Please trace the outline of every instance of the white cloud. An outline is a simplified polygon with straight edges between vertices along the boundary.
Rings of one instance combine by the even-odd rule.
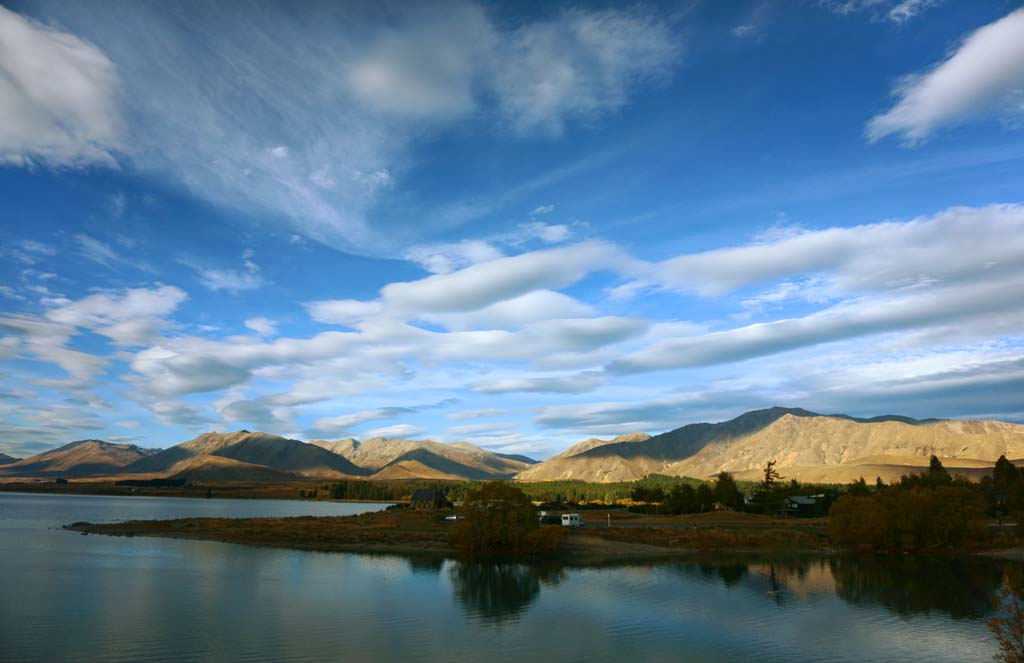
[[[121,123],[118,105],[119,79],[115,66],[99,49],[71,34],[39,24],[0,6],[0,119],[0,163],[76,167],[98,164],[108,166],[117,166],[112,152],[122,147]]]
[[[386,305],[395,309],[434,313],[471,311],[539,289],[558,289],[576,282],[592,271],[603,269],[619,269],[627,266],[628,261],[619,250],[607,243],[592,241],[561,248],[537,251],[477,264],[450,274],[439,274],[418,281],[390,284],[381,289],[381,295]]]
[[[75,332],[73,328],[63,324],[40,319],[33,316],[12,314],[0,317],[0,332],[14,341],[4,350],[13,353],[16,357],[32,358],[55,364],[68,373],[77,384],[87,383],[98,373],[106,368],[108,362],[104,359],[85,352],[67,348],[66,345]]]
[[[939,4],[944,0],[822,0],[822,4],[837,14],[846,15],[865,12],[870,14],[874,20],[885,20],[897,24],[902,24],[914,18],[930,8]]]
[[[548,214],[554,211],[555,207],[552,203],[547,205],[542,205],[535,208],[530,214],[532,216],[539,216]]]
[[[259,274],[247,271],[210,268],[199,268],[195,270],[200,281],[205,287],[213,291],[225,291],[231,293],[257,289],[264,286],[267,282]]]
[[[496,409],[479,409],[475,410],[466,410],[457,412],[449,413],[447,418],[454,421],[461,421],[473,419],[500,416],[507,414],[508,410]]]
[[[928,283],[972,279],[988,273],[1024,265],[1024,205],[994,205],[980,208],[951,208],[938,214],[905,222],[894,221],[843,228],[806,231],[774,241],[680,256],[659,264],[651,278],[665,287],[712,296],[720,295],[747,286],[804,276],[820,275],[814,295],[826,297],[863,291],[885,290]]]
[[[587,371],[578,374],[565,376],[517,378],[499,380],[480,383],[472,387],[474,392],[489,394],[497,394],[519,392],[550,393],[581,393],[591,391],[607,383],[607,376],[598,371]]]
[[[392,256],[410,242],[428,243],[438,227],[408,215],[370,224],[367,214],[407,168],[415,143],[473,114],[470,131],[510,125],[517,134],[556,133],[574,121],[592,122],[624,106],[642,86],[665,79],[677,57],[679,41],[659,16],[639,10],[576,10],[511,28],[478,3],[456,1],[426,8],[410,3],[383,8],[368,4],[342,12],[314,10],[301,17],[281,6],[226,7],[219,21],[202,21],[195,12],[179,12],[174,20],[157,4],[135,3],[126,8],[45,1],[33,7],[34,16],[70,28],[78,37],[63,36],[70,42],[85,38],[103,49],[102,62],[122,80],[125,129],[116,135],[126,147],[117,155],[120,164],[177,184],[209,202],[240,210],[251,217],[288,224],[300,236],[351,252]],[[99,144],[106,135],[91,111],[88,138]],[[104,145],[79,158],[98,158],[110,152]]]
[[[665,78],[679,54],[679,39],[670,34],[665,24],[652,15],[635,10],[566,11],[553,20],[526,24],[516,30],[500,45],[494,84],[505,119],[515,131],[560,134],[570,119],[592,119],[625,106],[629,94],[638,84]]]
[[[378,35],[366,54],[352,62],[348,72],[348,83],[357,96],[376,110],[411,117],[449,119],[475,109],[476,102],[473,88],[480,62],[488,59],[496,36],[488,18],[478,5],[456,4],[447,6],[447,11],[423,10],[405,16],[402,25]]]
[[[114,265],[123,262],[123,258],[118,254],[107,244],[87,235],[79,233],[75,235],[75,239],[83,256],[93,261],[112,269]]]
[[[398,424],[396,425],[378,428],[367,431],[364,435],[367,438],[387,438],[391,439],[400,438],[409,438],[418,437],[426,433],[426,430],[420,427],[408,424]]]
[[[497,302],[476,311],[460,313],[437,314],[422,316],[429,321],[437,322],[452,330],[475,329],[512,329],[547,320],[590,317],[596,314],[594,308],[564,294],[548,290],[534,290],[518,297]]]
[[[160,286],[154,289],[138,288],[125,290],[120,295],[108,293],[97,294],[53,308],[46,312],[47,319],[69,326],[85,328],[108,337],[123,346],[145,345],[156,341],[165,323],[162,319],[172,313],[188,298],[186,293],[174,286]]]
[[[315,320],[327,324],[333,324],[345,326],[352,326],[381,312],[383,307],[379,301],[364,301],[347,299],[349,300],[326,300],[306,303],[305,307],[310,316]]]
[[[660,341],[645,349],[611,362],[607,369],[613,373],[634,373],[735,362],[809,346],[887,332],[957,323],[964,327],[987,315],[1019,310],[1017,293],[1024,285],[1024,275],[1013,279],[926,289],[902,295],[854,299],[806,316],[747,326],[698,336]]]
[[[464,240],[455,243],[415,246],[406,251],[404,258],[418,264],[430,273],[437,274],[446,274],[469,265],[492,260],[503,257],[501,251],[485,241],[479,240]]]
[[[1024,87],[1024,9],[1017,9],[1001,19],[980,28],[965,38],[960,47],[944,61],[925,73],[906,77],[897,87],[895,93],[899,100],[893,108],[871,119],[866,130],[869,139],[874,142],[889,135],[901,135],[905,141],[912,144],[924,140],[938,128],[964,122],[978,115],[1019,112],[1019,98]],[[1013,107],[1012,99],[1018,99],[1018,107]]]
[[[746,24],[736,26],[730,30],[730,34],[735,37],[740,38],[756,35],[757,31],[756,26]]]
[[[247,328],[265,337],[271,337],[277,335],[277,321],[264,317],[256,317],[247,319],[244,323]]]

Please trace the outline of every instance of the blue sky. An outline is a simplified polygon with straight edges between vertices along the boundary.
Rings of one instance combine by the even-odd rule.
[[[867,416],[885,413],[1024,421],[1024,140],[1024,12],[1016,1],[810,0],[803,2],[693,2],[641,4],[307,3],[296,9],[282,3],[4,2],[0,12],[0,452],[23,455],[85,437],[166,447],[207,430],[263,430],[298,438],[428,437],[545,457],[584,437],[664,430],[775,404]]]

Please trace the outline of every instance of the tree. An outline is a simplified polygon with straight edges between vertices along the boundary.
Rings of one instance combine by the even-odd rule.
[[[697,510],[696,503],[696,492],[693,487],[688,484],[678,484],[672,488],[666,499],[663,508],[665,512],[673,514],[691,513]]]
[[[707,482],[700,484],[696,490],[696,498],[697,506],[700,512],[711,510],[715,501],[715,492]]]
[[[1004,581],[1004,585],[997,596],[997,602],[1001,615],[991,618],[988,622],[988,626],[995,636],[999,647],[999,653],[993,658],[1003,663],[1024,663],[1024,608],[1022,604],[1024,600],[1024,584],[1019,576],[1008,574]]]
[[[847,491],[849,495],[860,497],[869,496],[871,492],[866,483],[865,479],[862,477],[851,483],[850,487]]]
[[[933,486],[952,485],[952,478],[944,467],[939,459],[936,455],[931,455],[928,470],[926,474],[926,479],[929,485]]]
[[[996,462],[993,472],[993,482],[996,490],[1000,490],[1006,492],[1018,482],[1018,468],[1007,459],[1005,455],[1001,455]]]
[[[743,496],[731,475],[727,472],[720,472],[717,478],[714,491],[716,499],[723,504],[730,508],[738,508],[742,506],[743,502]]]
[[[641,485],[637,485],[631,490],[630,497],[634,502],[655,503],[663,502],[665,498],[664,490],[660,487],[649,488]]]
[[[464,520],[460,521],[454,532],[454,538],[457,545],[466,552],[481,554],[519,553],[529,551],[531,543],[529,537],[539,526],[535,510],[528,496],[520,489],[509,483],[494,481],[484,483],[478,488],[467,491],[463,501]]]
[[[775,468],[776,464],[776,460],[768,460],[763,469],[764,475],[764,479],[762,483],[762,487],[765,492],[770,492],[774,487],[777,482],[783,478]]]

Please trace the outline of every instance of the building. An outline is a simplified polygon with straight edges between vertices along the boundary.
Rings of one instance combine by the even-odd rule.
[[[410,507],[417,510],[431,511],[449,507],[450,504],[443,490],[433,489],[418,489],[413,492],[410,501]]]
[[[778,511],[778,515],[785,516],[793,516],[812,517],[816,515],[816,508],[818,500],[824,497],[824,495],[816,495],[812,496],[790,496],[785,498],[783,508]]]

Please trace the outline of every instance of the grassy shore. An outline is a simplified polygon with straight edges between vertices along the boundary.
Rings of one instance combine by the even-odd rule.
[[[0,481],[0,492],[12,492],[52,494],[131,496],[135,495],[169,497],[257,499],[303,499],[299,492],[308,493],[316,488],[320,494],[319,499],[326,500],[329,493],[328,483],[323,481],[300,481],[284,483],[223,482],[195,484],[185,487],[156,487],[117,485],[114,479],[72,479],[66,484],[55,483],[52,479],[42,480],[12,480]]]
[[[197,539],[261,546],[323,551],[386,552],[451,556],[459,553],[449,540],[453,525],[440,514],[397,510],[341,517],[246,518],[195,518],[155,521],[134,521],[104,524],[74,523],[66,529],[91,534]],[[551,556],[562,561],[589,562],[667,557],[704,551],[757,552],[826,552],[831,550],[821,521],[798,521],[729,513],[671,517],[646,517],[620,512],[588,512],[590,523],[584,528],[566,531],[561,547]]]

